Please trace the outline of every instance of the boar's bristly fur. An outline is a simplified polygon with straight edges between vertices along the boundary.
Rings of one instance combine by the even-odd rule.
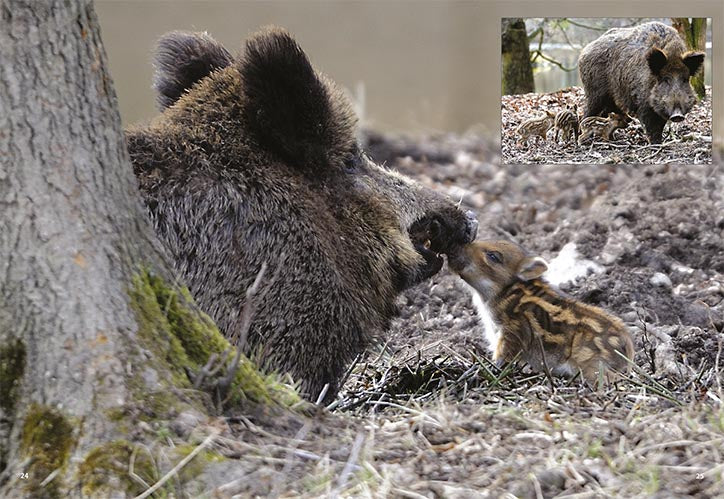
[[[630,28],[615,28],[608,31],[585,47],[579,57],[579,69],[586,96],[585,117],[596,116],[605,116],[610,112],[635,115],[645,128],[650,142],[661,143],[664,125],[669,120],[681,122],[697,101],[689,80],[700,68],[704,60],[704,53],[687,51],[684,42],[675,29],[659,22],[649,22]]]
[[[179,96],[149,125],[128,130],[126,135],[135,173],[154,227],[200,306],[213,318],[232,343],[242,342],[246,352],[255,354],[264,367],[290,373],[307,397],[314,400],[328,384],[327,401],[334,397],[343,374],[351,360],[386,329],[395,312],[395,297],[400,291],[436,273],[442,265],[440,254],[474,239],[475,223],[444,197],[370,161],[359,149],[355,139],[356,119],[344,94],[330,81],[314,70],[305,54],[289,34],[279,29],[267,29],[248,39],[243,55],[227,64],[218,58],[219,46],[204,39],[190,46],[209,48],[208,58],[193,67],[217,69],[180,75],[164,64],[161,79],[186,83],[183,92],[169,92]],[[245,339],[241,318],[247,291],[265,262],[266,268],[248,335]],[[164,56],[166,60],[178,59],[179,71],[184,74],[188,43],[182,43],[177,53]]]
[[[244,117],[250,132],[254,134],[264,148],[278,153],[284,161],[301,167],[308,166],[332,165],[344,159],[338,155],[354,148],[354,135],[351,133],[356,125],[356,117],[344,98],[333,85],[323,83],[323,77],[315,72],[304,53],[288,33],[279,33],[275,36],[253,38],[248,41],[245,55],[239,65],[245,98]]]

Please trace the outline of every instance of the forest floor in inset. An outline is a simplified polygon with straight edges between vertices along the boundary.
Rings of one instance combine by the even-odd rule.
[[[580,145],[576,144],[573,137],[565,144],[560,136],[556,144],[554,129],[548,130],[546,141],[531,136],[527,144],[515,130],[523,121],[544,115],[546,111],[557,112],[575,104],[578,108],[579,119],[583,118],[586,98],[582,87],[570,87],[553,93],[534,93],[503,96],[501,106],[501,140],[502,162],[508,164],[708,164],[712,162],[712,118],[711,87],[706,87],[706,97],[696,104],[681,123],[666,122],[662,144],[649,144],[642,126],[635,117],[626,128],[615,131],[610,143],[600,139]]]

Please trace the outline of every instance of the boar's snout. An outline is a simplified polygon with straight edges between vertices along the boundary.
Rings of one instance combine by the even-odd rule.
[[[415,248],[425,261],[425,265],[421,270],[421,278],[428,278],[440,271],[443,264],[442,254],[455,255],[461,252],[463,247],[475,239],[478,228],[478,222],[474,213],[470,211],[464,213],[454,206],[450,204],[424,216],[412,225],[409,232],[411,240]]]
[[[465,213],[466,221],[466,226],[465,239],[464,244],[468,244],[476,239],[479,226],[479,223],[475,214],[475,213],[469,210]]]
[[[671,121],[676,122],[680,122],[684,120],[684,116],[680,113],[675,113],[670,116]]]
[[[478,223],[476,216],[472,211],[463,212],[454,206],[446,206],[426,215],[414,223],[409,230],[411,238],[416,247],[423,245],[428,250],[438,254],[442,253],[449,254],[456,251],[460,247],[473,241],[477,235]]]

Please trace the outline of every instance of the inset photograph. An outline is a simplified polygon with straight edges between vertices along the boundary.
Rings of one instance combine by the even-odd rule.
[[[501,27],[502,75],[501,126],[501,154],[503,164],[709,164],[712,159],[712,125],[711,84],[712,24],[709,18],[503,18]]]

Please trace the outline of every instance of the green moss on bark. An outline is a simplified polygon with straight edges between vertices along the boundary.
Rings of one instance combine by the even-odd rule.
[[[25,345],[18,339],[7,341],[7,344],[0,345],[0,410],[5,418],[12,419],[15,414],[22,379],[25,369],[26,356]],[[0,470],[5,469],[7,462],[7,452],[6,443],[3,438],[0,442]]]
[[[188,388],[190,384],[183,367],[192,367],[185,350],[175,334],[172,334],[171,326],[164,310],[160,304],[148,273],[144,271],[141,275],[133,276],[133,286],[130,292],[131,306],[135,313],[138,326],[138,337],[144,347],[151,351],[155,359],[151,362],[165,361],[164,368],[170,372],[173,386],[181,388]]]
[[[135,496],[146,490],[146,484],[150,486],[158,480],[159,474],[152,459],[144,450],[140,449],[134,454],[134,445],[126,440],[116,440],[105,443],[90,451],[78,469],[78,480],[82,488],[83,494],[89,497],[101,497],[110,495],[121,490],[129,496]],[[138,479],[132,477],[130,473],[130,463],[133,455],[133,471]],[[162,496],[168,492],[162,488],[156,493]]]
[[[165,313],[171,333],[179,340],[184,351],[190,361],[197,365],[203,366],[213,353],[219,353],[229,348],[229,344],[220,333],[211,319],[205,314],[190,309],[188,305],[193,302],[188,290],[184,287],[179,294],[172,290],[158,277],[148,276],[149,283],[156,297],[158,305]]]
[[[59,497],[62,486],[61,472],[57,477],[41,487],[41,483],[53,472],[57,470],[62,470],[66,467],[71,451],[75,444],[74,428],[70,421],[63,415],[55,409],[37,404],[31,404],[24,420],[20,440],[20,454],[30,461],[27,469],[28,479],[25,490],[32,496],[53,497]]]
[[[14,415],[21,380],[25,369],[26,353],[24,344],[18,339],[17,339],[5,345],[0,345],[0,407],[7,417]]]
[[[144,347],[160,359],[165,360],[172,377],[173,387],[188,388],[190,383],[186,373],[200,371],[212,354],[218,354],[220,362],[225,351],[227,363],[235,352],[209,317],[195,309],[192,299],[187,289],[177,290],[167,284],[160,278],[145,270],[133,277],[133,285],[129,293],[139,327],[139,337]],[[298,402],[300,398],[292,389],[280,382],[275,375],[262,375],[251,361],[242,357],[231,391],[231,396],[226,405],[235,405],[244,399],[263,404],[277,403],[288,406]]]

